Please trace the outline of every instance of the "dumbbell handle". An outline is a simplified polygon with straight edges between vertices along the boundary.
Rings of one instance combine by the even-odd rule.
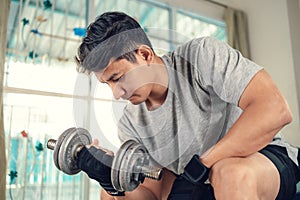
[[[142,175],[147,178],[150,178],[156,180],[160,180],[162,175],[162,169],[156,168],[152,168],[148,166],[146,167],[142,167],[146,169],[145,170],[144,169]]]
[[[55,150],[54,149],[56,145],[57,140],[53,139],[49,139],[47,142],[47,148],[51,150]]]

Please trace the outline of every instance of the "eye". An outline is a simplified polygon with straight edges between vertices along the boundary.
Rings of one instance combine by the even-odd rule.
[[[121,80],[123,77],[123,75],[119,75],[121,76],[116,76],[111,79],[113,82],[117,82]]]

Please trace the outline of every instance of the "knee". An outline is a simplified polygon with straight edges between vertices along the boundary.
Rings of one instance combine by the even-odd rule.
[[[212,185],[214,189],[216,198],[219,199],[218,197],[222,196],[222,199],[228,195],[228,199],[244,199],[248,192],[251,197],[255,196],[257,185],[256,179],[255,178],[255,174],[251,166],[244,165],[238,162],[234,159],[226,159],[221,161],[220,161],[213,166],[211,170],[210,179]]]
[[[254,173],[250,166],[246,166],[238,163],[227,161],[220,161],[214,165],[211,170],[211,180],[212,182],[217,181],[230,181],[239,183],[242,181],[243,183],[250,182],[254,179]]]

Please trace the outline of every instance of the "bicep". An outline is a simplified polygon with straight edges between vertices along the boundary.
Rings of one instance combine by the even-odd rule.
[[[245,89],[242,94],[239,101],[239,107],[244,110],[250,105],[256,103],[267,103],[271,104],[274,102],[285,102],[284,98],[272,79],[271,78],[265,70],[260,70],[250,81]]]
[[[287,103],[284,97],[274,82],[265,70],[260,70],[252,79],[247,86],[241,96],[239,103],[239,107],[245,111],[249,109],[248,115],[251,114],[256,116],[258,111],[260,119],[266,121],[265,123],[273,124],[276,128],[281,127],[291,122],[292,118],[291,112]]]

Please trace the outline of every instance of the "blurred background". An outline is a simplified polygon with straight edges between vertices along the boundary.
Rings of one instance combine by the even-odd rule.
[[[2,90],[3,104],[3,141],[0,150],[7,157],[0,160],[0,168],[5,170],[0,182],[4,186],[6,195],[0,199],[84,199],[100,199],[100,186],[82,173],[73,176],[65,175],[56,168],[53,162],[53,152],[47,149],[45,145],[48,139],[52,138],[56,139],[66,129],[73,126],[87,128],[94,138],[99,138],[101,146],[115,151],[119,145],[116,124],[127,101],[114,101],[108,86],[97,83],[96,77],[77,73],[74,58],[81,40],[85,35],[85,27],[102,13],[108,11],[122,11],[132,16],[140,23],[152,42],[155,50],[160,55],[172,50],[178,45],[195,37],[212,36],[228,43],[241,51],[244,55],[265,68],[270,74],[286,97],[294,116],[294,122],[283,129],[283,136],[294,145],[300,146],[299,126],[300,50],[300,0],[206,0],[62,0],[3,0],[0,5],[10,5],[8,10],[2,9],[1,21],[6,15],[7,23],[1,22],[1,34],[6,34],[5,42],[1,41],[1,48],[6,49],[0,60],[3,65],[3,86]]]

